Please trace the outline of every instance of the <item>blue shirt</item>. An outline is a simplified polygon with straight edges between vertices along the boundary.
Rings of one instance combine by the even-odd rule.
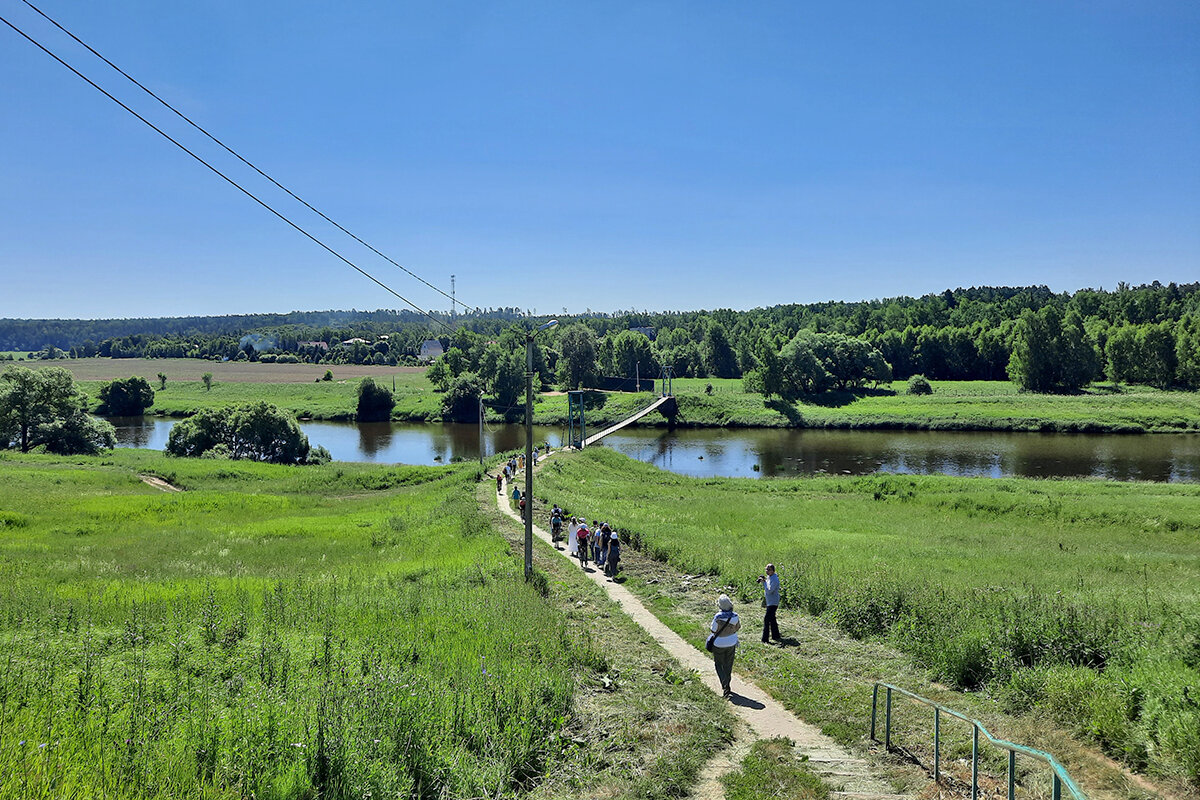
[[[777,574],[773,574],[765,577],[764,584],[765,604],[768,606],[778,606],[780,603],[780,582]]]

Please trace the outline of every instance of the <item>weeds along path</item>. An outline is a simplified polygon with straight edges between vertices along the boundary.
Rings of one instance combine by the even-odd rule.
[[[749,728],[753,739],[787,738],[795,743],[797,754],[806,756],[813,771],[837,789],[834,794],[856,800],[897,800],[907,796],[894,794],[884,782],[872,774],[866,761],[854,755],[812,725],[801,721],[766,692],[735,673],[732,682],[733,694],[729,709]],[[600,571],[590,566],[585,572],[621,609],[684,667],[696,671],[704,685],[719,695],[721,688],[709,657],[688,643],[650,612],[633,593],[620,584],[608,581]],[[714,786],[723,771],[734,767],[733,759],[727,759],[724,764],[716,763],[702,775],[702,788]],[[503,513],[518,522],[523,522],[507,501],[509,486],[506,481],[503,491],[496,494],[497,503]],[[534,524],[534,534],[547,544],[554,545],[548,532]],[[555,549],[565,559],[569,559],[568,553]]]

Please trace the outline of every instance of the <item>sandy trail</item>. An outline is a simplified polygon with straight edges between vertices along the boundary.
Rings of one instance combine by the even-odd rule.
[[[748,728],[748,741],[735,741],[735,753],[718,754],[703,772],[694,797],[707,798],[723,797],[719,777],[734,768],[750,743],[759,738],[783,737],[794,741],[798,755],[807,755],[810,767],[837,790],[833,794],[855,799],[898,800],[907,796],[894,794],[886,784],[871,773],[865,760],[852,754],[814,726],[800,720],[755,684],[740,677],[735,673],[732,681],[733,697],[730,702],[731,710]],[[600,570],[590,567],[584,573],[614,601],[665,650],[685,667],[696,671],[705,685],[719,695],[722,691],[709,655],[695,648],[654,616],[633,593],[620,584],[608,580]],[[523,525],[519,515],[508,503],[508,482],[496,496],[498,505],[502,512]],[[534,525],[534,535],[554,547],[549,533]],[[555,550],[564,558],[570,558],[565,550]]]

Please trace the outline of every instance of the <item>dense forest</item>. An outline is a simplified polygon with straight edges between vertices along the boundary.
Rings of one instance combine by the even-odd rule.
[[[1073,391],[1096,380],[1200,389],[1200,284],[1154,284],[1056,294],[1046,287],[974,287],[927,295],[854,302],[792,304],[742,311],[726,310],[675,312],[626,311],[563,316],[562,325],[539,338],[538,368],[546,382],[581,386],[602,376],[652,375],[668,365],[676,376],[745,377],[749,387],[771,394],[850,387],[918,374],[935,379],[1012,379],[1036,391]],[[436,337],[447,352],[434,376],[447,380],[464,373],[476,374],[489,386],[522,346],[521,327],[536,321],[514,308],[438,317],[445,325],[410,311],[333,311],[241,316],[108,320],[0,320],[0,350],[38,352],[44,357],[171,357],[391,364],[415,363],[423,340]]]

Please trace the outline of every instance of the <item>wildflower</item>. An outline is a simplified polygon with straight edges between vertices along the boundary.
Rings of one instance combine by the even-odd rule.
[[[19,746],[23,746],[26,744],[26,740],[22,740],[19,742]]]
[[[292,743],[292,747],[297,748],[304,749],[305,747],[306,746],[302,743]]]
[[[48,743],[43,743],[39,745],[39,749],[42,749],[46,747]]]

